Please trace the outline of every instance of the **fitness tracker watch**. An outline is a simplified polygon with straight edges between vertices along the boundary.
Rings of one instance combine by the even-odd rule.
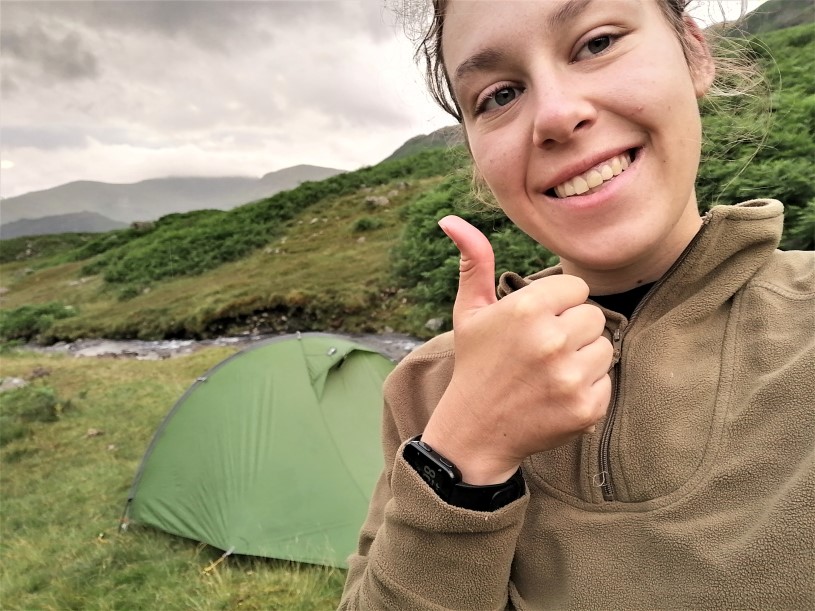
[[[462,483],[461,473],[453,463],[442,456],[421,440],[421,434],[406,443],[403,454],[405,459],[420,475],[442,500],[451,505],[477,511],[494,511],[520,498],[525,493],[525,484],[520,467],[509,480],[501,484],[478,486]]]

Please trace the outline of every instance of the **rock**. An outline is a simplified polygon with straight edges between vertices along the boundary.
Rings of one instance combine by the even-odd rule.
[[[310,220],[310,224],[314,224],[318,222],[319,222],[320,219],[316,217],[315,217]]]
[[[7,377],[5,378],[0,378],[0,392],[4,392],[24,387],[28,385],[27,381],[21,378],[11,377]]]
[[[10,290],[9,288],[5,287],[0,287],[0,295],[4,295],[8,293]]]
[[[399,191],[395,189],[393,189],[387,193],[387,197],[390,198],[395,197],[399,195]]]
[[[433,331],[437,331],[441,329],[444,323],[443,319],[439,318],[431,318],[426,322],[424,326],[429,330]]]
[[[89,428],[86,433],[85,436],[87,438],[96,437],[100,436],[104,434],[104,431],[97,429],[93,428]]]
[[[366,239],[365,236],[360,236],[356,241],[356,243],[361,244],[365,243]]]
[[[390,205],[390,200],[386,197],[382,196],[367,196],[364,201],[370,207],[382,207]]]

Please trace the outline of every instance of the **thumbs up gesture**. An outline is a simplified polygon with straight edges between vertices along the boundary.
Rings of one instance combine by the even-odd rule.
[[[525,457],[563,444],[589,429],[604,415],[610,401],[611,385],[608,373],[614,351],[609,341],[602,336],[606,319],[599,308],[586,303],[590,288],[579,277],[564,275],[542,278],[498,301],[494,284],[494,255],[489,241],[479,230],[459,217],[447,216],[438,223],[461,252],[459,287],[453,310],[455,363],[453,375],[423,434],[423,440],[458,466],[466,483],[480,485],[500,483],[510,478]]]

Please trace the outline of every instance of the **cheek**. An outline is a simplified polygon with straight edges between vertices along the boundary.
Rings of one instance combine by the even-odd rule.
[[[497,145],[490,146],[487,142],[482,145],[473,149],[473,158],[477,169],[491,190],[498,198],[511,187],[514,178],[517,182],[517,175],[520,165],[516,155],[510,150],[506,150]]]

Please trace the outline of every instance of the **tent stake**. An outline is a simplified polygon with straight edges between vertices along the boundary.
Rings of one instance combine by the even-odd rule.
[[[230,555],[231,555],[234,550],[234,547],[230,547],[227,551],[223,553],[220,557],[202,570],[202,574],[209,574]]]

